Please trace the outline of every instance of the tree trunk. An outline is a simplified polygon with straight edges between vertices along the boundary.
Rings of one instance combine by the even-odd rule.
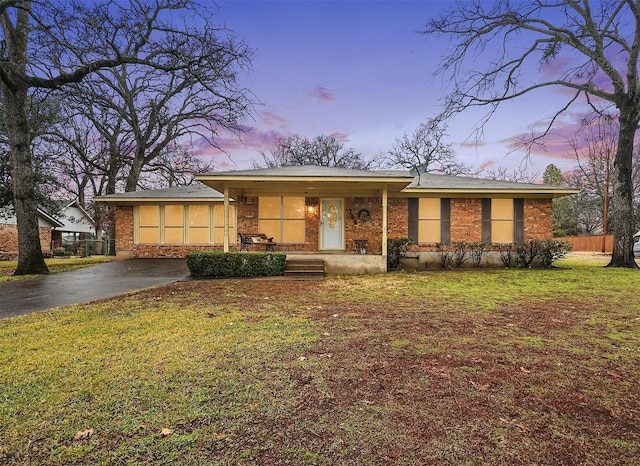
[[[614,232],[613,252],[608,267],[624,267],[637,269],[633,251],[633,236],[635,232],[633,201],[632,164],[634,140],[638,122],[637,112],[633,111],[632,104],[628,105],[620,109],[619,124],[619,135],[617,152],[613,164],[613,201],[611,205],[611,216]]]
[[[18,264],[14,275],[49,273],[41,250],[37,209],[36,182],[32,164],[30,135],[26,105],[27,99],[27,87],[20,86],[13,90],[3,85],[5,116],[5,122],[7,130],[10,148],[11,173],[13,186],[13,192],[14,208],[17,221],[18,239]]]

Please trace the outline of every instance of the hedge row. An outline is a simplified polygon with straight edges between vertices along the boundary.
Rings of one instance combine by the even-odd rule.
[[[255,277],[260,276],[279,276],[284,274],[286,255],[278,253],[223,252],[219,251],[196,251],[187,253],[186,262],[192,277],[199,278]]]

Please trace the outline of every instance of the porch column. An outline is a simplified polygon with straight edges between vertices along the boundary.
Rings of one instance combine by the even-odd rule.
[[[388,229],[387,220],[388,192],[386,186],[382,191],[382,255],[385,259],[387,255],[387,227]]]
[[[224,191],[224,214],[223,212],[224,220],[223,243],[223,248],[224,252],[229,252],[230,239],[229,236],[229,188],[225,186]]]

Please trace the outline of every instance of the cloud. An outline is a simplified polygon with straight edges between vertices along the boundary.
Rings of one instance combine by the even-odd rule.
[[[486,170],[496,165],[496,162],[493,160],[489,160],[484,162],[479,166],[479,170],[482,171]]]
[[[275,126],[284,127],[289,124],[289,120],[286,118],[278,114],[271,108],[267,108],[258,112],[258,115],[264,124],[271,127]]]
[[[316,86],[309,94],[309,96],[314,99],[324,102],[331,102],[336,100],[335,92],[327,87],[321,86]]]

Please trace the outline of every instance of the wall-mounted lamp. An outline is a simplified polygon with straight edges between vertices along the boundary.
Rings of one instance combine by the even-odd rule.
[[[311,203],[307,205],[307,214],[310,215],[317,216],[318,214],[318,205],[313,203]]]

